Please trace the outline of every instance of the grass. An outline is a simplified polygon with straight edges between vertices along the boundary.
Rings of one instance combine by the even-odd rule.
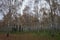
[[[31,38],[35,37],[40,38],[41,36],[44,40],[44,38],[50,39],[54,40],[52,39],[56,40],[60,40],[60,31],[58,30],[42,30],[38,32],[36,31],[29,31],[17,32],[19,31],[14,32],[10,32],[10,34],[15,35],[13,34],[18,35],[22,36],[20,35],[27,36],[25,35],[29,36],[27,35],[31,36],[29,35],[34,36]],[[7,32],[0,32],[0,34],[4,33],[3,34]]]

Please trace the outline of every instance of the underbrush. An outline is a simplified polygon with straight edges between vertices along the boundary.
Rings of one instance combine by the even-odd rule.
[[[30,34],[34,36],[43,37],[53,38],[57,40],[60,40],[60,30],[41,30],[37,31],[15,31],[11,32],[13,31],[8,32],[10,31],[6,32],[0,32],[0,34],[6,34],[6,33],[19,35],[24,35],[22,34],[26,35],[25,34],[31,35]]]

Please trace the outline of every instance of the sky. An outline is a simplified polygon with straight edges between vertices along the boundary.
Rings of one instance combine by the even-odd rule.
[[[3,16],[1,12],[0,13],[0,20],[3,20]]]
[[[26,8],[27,5],[31,9],[26,10],[28,13],[31,13],[34,14],[35,12],[34,12],[35,9],[34,8],[35,7],[35,4],[34,3],[35,0],[24,0],[23,3],[22,0],[18,0],[17,4],[19,2],[22,2],[22,5],[19,6],[17,10],[17,13],[20,13],[21,15],[23,15],[23,11]],[[48,3],[45,0],[40,0],[40,1],[38,1],[37,6],[38,6],[38,10],[40,10],[41,8],[46,8],[46,11],[48,13],[48,10],[50,10],[50,7]],[[3,8],[2,8],[6,14],[8,12],[8,7],[5,7],[7,5],[3,6]],[[3,12],[0,11],[0,20],[2,20],[3,19],[3,14],[2,14]],[[0,1],[0,6],[1,6],[2,2]],[[12,4],[15,5],[13,1]],[[5,1],[4,4],[5,4]],[[1,7],[0,8],[1,8]],[[42,12],[41,13],[42,13]],[[41,14],[42,15],[42,14]]]
[[[23,15],[23,11],[26,7],[27,6],[31,9],[25,10],[29,13],[35,14],[36,13],[32,10],[35,10],[34,7],[35,6],[34,1],[36,0],[24,0],[23,2],[21,1],[23,0],[17,0],[19,1],[17,2],[22,2],[22,3],[23,4],[19,6],[17,10],[17,13],[21,13],[19,14]],[[49,4],[44,0],[40,0],[37,5],[39,7],[37,8],[41,8],[39,9],[37,10],[39,10],[42,8],[44,8],[44,7],[49,10],[50,8]],[[4,7],[4,5],[2,8],[4,12],[4,13],[8,11],[8,7]],[[0,20],[4,19],[3,18],[3,15],[1,11],[0,13]],[[2,1],[0,1],[0,6],[2,5]],[[12,5],[15,5],[13,0]],[[3,3],[5,4],[5,2]],[[7,5],[5,5],[5,6],[6,6]],[[0,7],[0,8],[1,8],[2,7]]]
[[[21,13],[21,15],[23,15],[23,11],[26,7],[27,6],[30,8],[29,11],[27,10],[29,13],[31,11],[32,13],[34,9],[35,11],[34,6],[35,6],[34,1],[36,0],[24,0],[22,4],[24,4],[20,7],[22,8],[18,10],[18,13],[22,12]],[[37,4],[37,5],[40,9],[39,10],[42,8],[50,9],[50,7],[48,3],[44,0],[41,0],[41,3],[40,0]],[[39,5],[38,6],[38,4],[39,4]]]

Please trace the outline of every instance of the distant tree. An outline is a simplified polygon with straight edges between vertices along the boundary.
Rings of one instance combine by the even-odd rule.
[[[58,26],[58,22],[59,10],[59,5],[60,5],[58,0],[47,0],[50,6],[50,9],[51,11],[49,15],[50,16],[49,19],[50,17],[49,23],[52,25],[49,25],[53,28],[56,28],[57,30]]]

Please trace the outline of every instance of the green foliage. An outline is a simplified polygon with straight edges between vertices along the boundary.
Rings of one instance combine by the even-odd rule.
[[[16,32],[18,30],[16,28],[12,28],[12,32]]]

